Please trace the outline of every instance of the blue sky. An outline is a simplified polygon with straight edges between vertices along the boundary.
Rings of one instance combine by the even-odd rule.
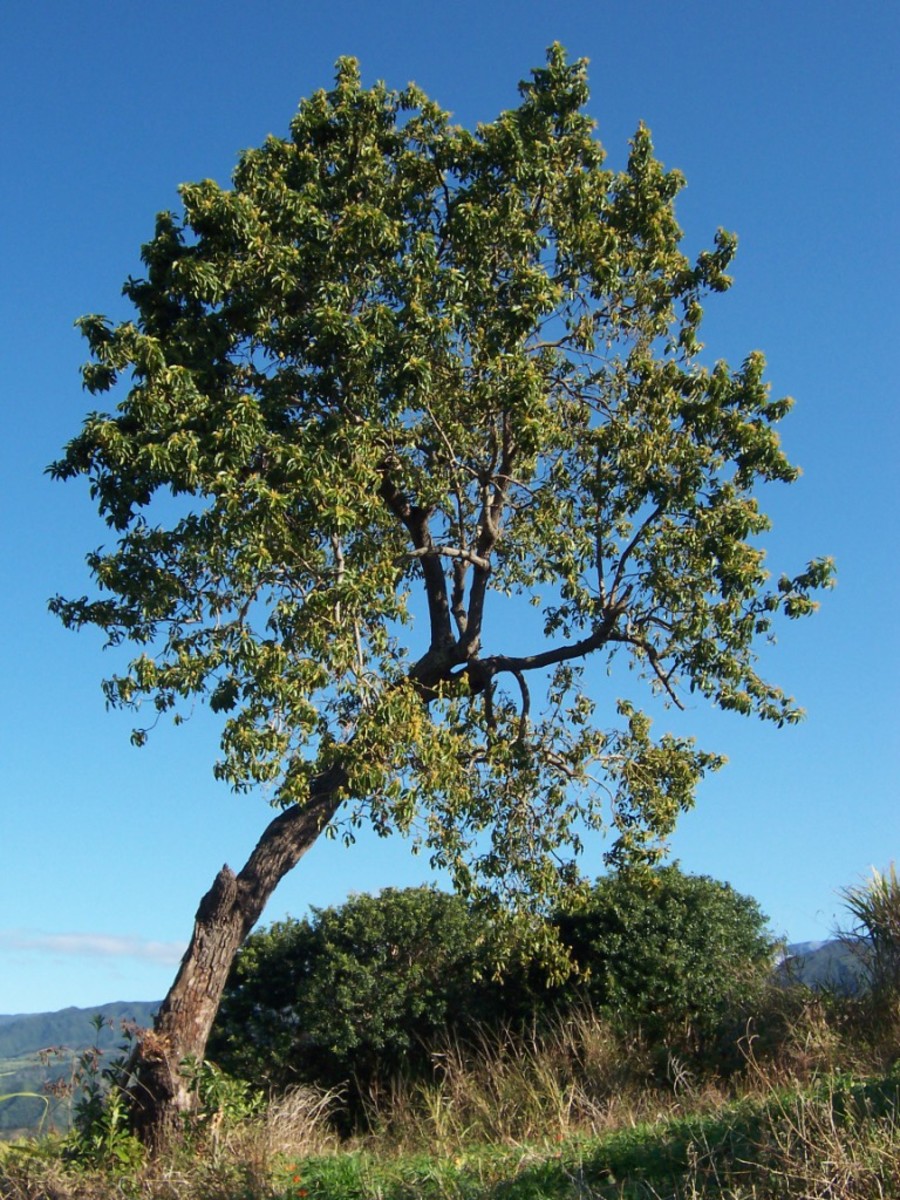
[[[592,111],[612,164],[620,166],[639,120],[650,126],[659,156],[688,177],[678,208],[689,254],[705,247],[720,224],[741,238],[732,292],[709,303],[703,332],[709,356],[738,362],[754,347],[766,352],[774,392],[796,396],[798,406],[782,427],[786,450],[805,470],[799,484],[764,497],[776,524],[769,546],[773,570],[799,569],[815,554],[836,557],[840,582],[816,618],[787,628],[768,669],[809,711],[803,726],[780,731],[696,706],[681,721],[705,746],[729,754],[730,766],[708,782],[673,840],[673,853],[687,870],[712,874],[757,897],[777,933],[799,940],[827,937],[842,914],[836,891],[900,856],[897,773],[897,524],[898,166],[896,62],[900,56],[900,9],[888,3],[622,0],[362,3],[156,1],[153,5],[37,0],[4,8],[0,23],[3,128],[2,441],[2,629],[5,685],[0,693],[0,1014],[164,995],[201,895],[223,861],[239,867],[271,814],[261,797],[235,797],[212,779],[216,726],[201,714],[181,729],[165,729],[141,752],[128,746],[128,716],[105,712],[98,682],[109,663],[93,633],[67,634],[46,612],[47,597],[86,589],[83,556],[106,536],[83,487],[53,484],[42,473],[92,405],[77,377],[85,353],[72,321],[87,310],[126,316],[120,290],[160,209],[177,205],[176,184],[209,176],[226,183],[240,150],[286,129],[299,97],[330,84],[338,55],[357,55],[366,81],[416,82],[467,125],[517,103],[516,85],[554,39],[591,60]],[[343,900],[349,891],[420,882],[428,871],[403,842],[362,838],[352,850],[321,842],[277,890],[268,919]]]

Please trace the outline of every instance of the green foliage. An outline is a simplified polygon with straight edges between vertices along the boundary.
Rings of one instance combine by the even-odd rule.
[[[775,944],[766,927],[766,919],[755,900],[710,877],[687,875],[673,865],[657,869],[649,879],[625,872],[599,880],[586,906],[558,918],[562,941],[586,976],[573,980],[576,990],[583,989],[596,1009],[641,1026],[651,1043],[708,1055],[719,1049],[715,1041],[725,1022],[733,1023],[748,1008],[771,973]]]
[[[74,1127],[67,1139],[67,1149],[71,1162],[86,1168],[102,1168],[114,1172],[130,1173],[139,1167],[144,1158],[144,1148],[130,1130],[128,1108],[123,1094],[116,1088],[99,1090],[89,1086],[76,1107]]]
[[[78,1056],[75,1072],[77,1095],[74,1106],[73,1127],[66,1140],[66,1154],[77,1167],[87,1169],[102,1168],[113,1173],[131,1173],[139,1168],[144,1158],[144,1148],[131,1131],[127,1099],[122,1086],[125,1059],[121,1057],[104,1065],[102,1051],[94,1044]],[[99,1012],[94,1019],[94,1027],[98,1036],[108,1024]]]
[[[385,891],[375,897],[360,894],[338,908],[316,910],[306,920],[280,922],[250,937],[238,956],[222,1002],[209,1051],[233,1074],[282,1087],[297,1080],[330,1086],[350,1081],[360,1094],[401,1074],[431,1074],[431,1055],[449,1031],[476,1041],[487,1027],[548,1025],[562,1012],[577,1010],[587,997],[598,1014],[613,1015],[621,1026],[640,1026],[648,1039],[677,1050],[712,1052],[716,1035],[732,1013],[740,1013],[771,968],[773,945],[756,902],[711,879],[685,875],[676,867],[665,867],[649,876],[614,875],[597,882],[584,909],[558,915],[554,920],[576,969],[565,984],[552,986],[545,965],[507,954],[502,975],[495,978],[497,951],[494,928],[486,916],[460,898],[425,888]]]
[[[865,884],[844,889],[841,893],[845,906],[854,920],[854,927],[843,935],[862,957],[874,994],[896,1007],[900,1006],[900,882],[893,862],[885,875],[873,868],[871,880]]]
[[[76,1058],[71,1087],[74,1098],[72,1128],[65,1140],[66,1156],[80,1168],[132,1173],[140,1167],[145,1157],[145,1148],[132,1131],[130,1088],[134,1082],[127,1051],[137,1032],[135,1027],[125,1024],[120,1056],[107,1061],[97,1044],[85,1049]],[[260,1114],[265,1104],[261,1089],[244,1080],[231,1077],[211,1062],[186,1060],[180,1064],[181,1071],[197,1098],[196,1108],[185,1118],[185,1133],[193,1144],[211,1143],[212,1154],[216,1151],[219,1137]],[[98,1036],[109,1025],[98,1013],[94,1020]]]
[[[182,1072],[196,1090],[199,1104],[190,1118],[200,1130],[209,1125],[228,1129],[259,1114],[265,1105],[262,1091],[244,1080],[231,1077],[214,1063],[205,1060],[200,1063],[185,1061],[182,1065]]]
[[[521,104],[472,132],[458,127],[418,89],[363,88],[355,61],[340,59],[335,86],[302,101],[288,132],[242,154],[230,189],[208,180],[181,186],[181,212],[163,212],[143,253],[145,275],[124,285],[136,315],[118,325],[95,313],[78,322],[92,352],[83,383],[97,397],[116,392],[117,408],[93,413],[50,471],[59,480],[85,476],[113,540],[87,557],[96,595],[51,601],[67,627],[97,626],[135,656],[104,684],[109,704],[152,711],[133,739],[141,745],[159,713],[181,720],[199,696],[224,718],[218,776],[240,790],[264,784],[276,805],[304,804],[311,780],[338,766],[346,835],[363,820],[381,832],[410,831],[464,891],[485,886],[508,903],[544,911],[570,892],[584,828],[613,830],[612,861],[653,862],[704,773],[722,761],[681,736],[652,737],[648,717],[630,703],[587,691],[578,662],[591,654],[624,665],[674,704],[687,692],[779,724],[799,719],[795,702],[757,673],[755,651],[779,618],[806,615],[832,575],[826,560],[770,585],[759,540],[769,526],[758,502],[762,484],[796,478],[774,431],[791,401],[770,399],[762,355],[753,351],[738,368],[701,362],[702,300],[727,289],[736,238],[721,230],[693,263],[683,253],[673,204],[684,180],[656,160],[648,130],[637,129],[625,171],[610,171],[587,112],[586,66],[555,45],[521,89]],[[528,630],[510,596],[530,601],[540,612],[529,653],[518,648]]]
[[[428,1064],[428,1045],[458,1020],[468,1024],[490,1017],[488,988],[476,978],[485,971],[487,924],[459,898],[427,887],[403,890],[387,889],[378,896],[356,895],[338,908],[316,909],[303,921],[288,920],[251,935],[237,957],[210,1042],[209,1053],[234,1074],[282,1088],[296,1082],[315,1082],[329,1087],[353,1079],[363,1093],[373,1081]]]

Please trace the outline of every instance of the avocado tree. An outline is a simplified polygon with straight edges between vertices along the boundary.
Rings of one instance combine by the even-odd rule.
[[[413,834],[463,891],[487,889],[512,908],[544,909],[573,886],[583,830],[611,828],[613,861],[651,861],[703,774],[721,761],[678,735],[651,736],[649,717],[601,683],[620,660],[676,706],[687,688],[720,706],[782,724],[799,718],[794,702],[757,673],[754,648],[778,615],[803,616],[832,571],[824,560],[770,586],[757,538],[769,525],[756,500],[761,482],[796,478],[773,429],[791,402],[771,399],[758,352],[736,369],[700,362],[701,299],[726,288],[735,239],[722,231],[693,264],[682,252],[673,203],[683,180],[656,161],[647,129],[638,128],[624,172],[609,171],[585,108],[587,70],[556,45],[521,89],[521,105],[472,131],[458,127],[418,89],[363,88],[355,61],[340,60],[334,88],[302,101],[289,132],[243,154],[228,190],[209,180],[180,187],[181,213],[161,213],[143,255],[145,277],[124,284],[136,316],[117,325],[95,314],[79,322],[92,354],[83,381],[93,395],[116,394],[115,411],[92,413],[50,471],[58,479],[86,476],[112,542],[87,558],[97,593],[50,602],[67,627],[99,626],[112,646],[132,645],[127,665],[104,682],[108,703],[174,716],[203,696],[224,721],[216,775],[238,790],[264,789],[278,812],[240,872],[223,867],[200,904],[190,946],[136,1067],[136,1125],[148,1142],[160,1141],[192,1101],[178,1064],[202,1053],[231,961],[277,883],[324,831],[361,824]]]

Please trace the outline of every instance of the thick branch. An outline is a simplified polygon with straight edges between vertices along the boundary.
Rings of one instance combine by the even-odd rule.
[[[453,569],[453,586],[451,600],[451,609],[461,641],[463,640],[468,628],[468,615],[465,604],[465,580],[468,569],[469,563],[466,559],[459,559],[454,562]]]
[[[490,563],[469,550],[462,548],[450,546],[440,546],[432,544],[410,552],[405,557],[412,558],[424,558],[432,556],[436,556],[462,560],[486,570],[490,570]]]
[[[519,728],[519,740],[523,740],[527,730],[530,711],[530,694],[527,682],[524,673],[519,670],[514,670],[513,673],[519,685],[522,697],[522,707],[520,715]]]
[[[184,1061],[201,1061],[234,957],[278,883],[316,841],[340,805],[345,772],[337,765],[312,781],[308,802],[288,808],[268,825],[243,869],[236,875],[227,865],[222,868],[198,907],[193,934],[175,980],[158,1013],[153,1029],[138,1039],[130,1066],[133,1080],[129,1087],[134,1130],[154,1149],[159,1149],[178,1130],[183,1115],[191,1110],[195,1097],[183,1070]]]
[[[345,771],[338,765],[316,777],[311,784],[309,800],[302,805],[291,806],[270,822],[244,867],[237,876],[237,885],[241,892],[245,914],[259,906],[246,931],[256,922],[273,888],[287,871],[292,869],[330,821],[340,804],[340,790],[346,779]]]
[[[476,565],[473,575],[469,596],[469,602],[465,620],[465,630],[460,640],[467,646],[467,655],[477,653],[481,634],[484,607],[490,570],[489,560],[483,555],[479,555],[480,560],[489,564],[486,566]]]
[[[494,655],[481,660],[482,666],[492,675],[504,672],[517,673],[540,669],[584,656],[599,649],[612,638],[616,622],[625,610],[628,594],[606,610],[603,619],[593,633],[577,642],[532,655],[520,656]]]
[[[466,624],[465,639],[469,654],[476,653],[480,640],[488,580],[490,573],[490,556],[500,537],[504,510],[507,506],[515,459],[516,446],[508,414],[503,413],[499,468],[496,474],[484,484],[479,533],[476,545],[476,554],[487,566],[476,565],[471,587]]]
[[[408,531],[413,544],[415,555],[421,558],[422,570],[429,612],[431,636],[431,651],[436,652],[454,643],[447,589],[447,581],[432,539],[429,526],[430,513],[427,509],[411,505],[408,498],[396,486],[385,470],[379,492],[390,509]]]

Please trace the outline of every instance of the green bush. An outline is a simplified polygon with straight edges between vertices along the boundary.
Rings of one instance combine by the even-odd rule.
[[[463,1012],[469,1020],[490,1020],[489,987],[482,987],[476,978],[483,973],[487,924],[458,897],[424,887],[403,890],[386,889],[377,896],[357,895],[338,908],[314,909],[309,919],[280,921],[250,937],[236,960],[208,1050],[230,1073],[280,1087],[302,1081],[332,1086],[352,1078],[364,1092],[375,1078],[387,1079],[401,1071],[420,1070],[428,1061],[426,1047]]]
[[[649,877],[620,872],[597,881],[587,906],[557,918],[560,935],[583,975],[570,978],[555,998],[565,1008],[578,994],[586,995],[594,1008],[630,1026],[639,1025],[649,1042],[699,1057],[719,1054],[721,1038],[748,1007],[771,972],[775,944],[767,929],[766,919],[755,900],[710,877],[685,874],[676,865],[659,868]]]
[[[665,867],[645,876],[614,875],[598,881],[584,909],[555,918],[562,942],[569,948],[577,970],[564,984],[550,985],[542,964],[511,961],[496,980],[489,919],[458,897],[427,888],[383,891],[379,896],[357,895],[339,907],[315,910],[308,919],[279,922],[251,936],[237,958],[208,1051],[230,1074],[278,1088],[301,1082],[332,1086],[351,1080],[351,1101],[400,1073],[420,1075],[431,1070],[430,1051],[449,1030],[465,1038],[498,1026],[539,1026],[585,1002],[628,1029],[639,1025],[646,1039],[678,1053],[711,1053],[724,1025],[770,969],[773,947],[757,902],[710,878],[685,875],[676,867]]]
[[[896,1003],[900,995],[900,883],[894,863],[884,875],[873,867],[871,879],[862,885],[842,889],[841,895],[854,923],[842,936],[859,957],[873,993],[881,1000]]]

